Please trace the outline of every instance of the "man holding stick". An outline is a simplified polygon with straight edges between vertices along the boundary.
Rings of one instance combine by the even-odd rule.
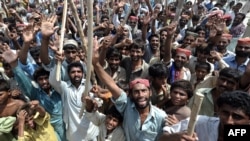
[[[247,92],[239,91],[234,91],[230,92],[226,92],[220,95],[220,96],[217,101],[217,105],[219,108],[218,117],[199,116],[197,117],[197,121],[195,127],[195,132],[196,132],[192,137],[188,136],[187,136],[186,132],[184,132],[187,128],[188,123],[190,119],[186,119],[181,121],[177,124],[174,125],[170,127],[164,127],[164,129],[165,133],[161,136],[159,141],[169,140],[174,141],[194,141],[198,139],[201,141],[221,141],[225,140],[224,137],[224,125],[249,125],[250,123],[250,97]]]

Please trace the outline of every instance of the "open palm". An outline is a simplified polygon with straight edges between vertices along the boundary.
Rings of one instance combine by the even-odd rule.
[[[18,56],[17,53],[15,54],[6,43],[0,46],[0,53],[1,51],[0,57],[4,59],[5,61],[11,65],[16,63],[17,61]]]
[[[43,37],[49,37],[54,33],[57,28],[58,27],[54,27],[54,23],[56,22],[56,15],[54,15],[52,16],[47,18],[45,17],[42,18],[41,28],[41,32]]]

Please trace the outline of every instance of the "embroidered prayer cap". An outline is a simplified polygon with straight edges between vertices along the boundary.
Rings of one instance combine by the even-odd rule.
[[[176,53],[184,53],[187,57],[188,59],[190,57],[191,53],[191,51],[187,49],[184,49],[179,47],[179,48],[176,49]]]
[[[63,45],[63,49],[65,49],[69,47],[73,48],[72,47],[74,48],[78,48],[78,44],[77,41],[76,41],[73,39],[69,39],[65,41]]]
[[[228,38],[226,39],[230,40],[232,39],[232,35],[230,34],[225,33],[221,35],[223,36],[221,37]]]
[[[134,85],[139,83],[143,84],[147,87],[151,87],[150,86],[149,80],[140,78],[138,78],[134,79],[134,80],[130,82],[129,87],[131,89],[133,89]]]
[[[196,37],[200,36],[196,33],[189,31],[186,32],[187,35],[191,35],[195,37]]]
[[[250,37],[244,37],[246,38],[242,38],[238,39],[238,46],[239,44],[242,45],[250,45]]]

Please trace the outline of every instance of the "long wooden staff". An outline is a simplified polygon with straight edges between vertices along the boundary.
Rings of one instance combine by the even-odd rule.
[[[87,63],[87,72],[86,79],[85,90],[82,96],[84,96],[84,97],[88,95],[88,93],[90,86],[90,80],[92,64],[92,57],[93,41],[93,0],[89,0],[87,1],[88,9],[88,19],[87,17],[88,23],[88,46]],[[85,104],[83,102],[82,105],[81,110],[79,116],[81,118],[83,114],[85,108]]]
[[[204,95],[200,93],[196,93],[194,99],[194,103],[191,110],[191,114],[190,119],[188,125],[187,133],[190,137],[191,136],[193,135],[196,122],[197,116],[200,110],[201,105],[204,97]]]
[[[59,47],[59,52],[62,52],[63,46],[64,37],[65,31],[66,18],[67,14],[67,0],[64,0],[63,13],[62,22],[61,33]],[[60,61],[57,62],[56,73],[56,80],[59,81],[61,76],[61,68],[62,62]]]
[[[184,0],[178,0],[178,4],[176,10],[174,21],[178,21],[181,14],[184,3]]]
[[[87,52],[87,47],[86,42],[84,36],[82,25],[82,24],[77,12],[77,9],[73,1],[74,0],[67,0],[69,1],[69,5],[71,9],[72,13],[72,15],[73,15],[76,22],[77,28],[77,30],[79,34],[81,39],[84,52]]]

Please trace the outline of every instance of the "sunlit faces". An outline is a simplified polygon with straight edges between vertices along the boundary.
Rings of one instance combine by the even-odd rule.
[[[159,49],[160,41],[159,43],[159,38],[157,37],[152,37],[150,41],[150,45],[152,49],[152,50],[156,50]]]
[[[49,76],[47,75],[41,75],[43,76],[39,76],[37,79],[37,82],[42,89],[45,90],[52,88],[51,87],[49,83]]]
[[[181,88],[177,88],[179,87],[175,88],[170,92],[171,100],[172,104],[176,106],[181,106],[186,104],[188,100],[188,94]]]
[[[190,45],[195,41],[195,37],[191,35],[187,35],[184,40],[182,46],[185,47],[189,46]]]
[[[235,52],[238,57],[248,57],[250,54],[250,45],[244,45],[238,44],[236,47]]]
[[[238,108],[237,109],[230,106],[230,105],[225,104],[220,107],[219,108],[218,115],[220,119],[220,124],[221,122],[222,126],[226,124],[235,125],[244,125],[244,124],[246,125],[250,123],[250,121],[249,116],[244,113],[246,112]]]
[[[225,50],[229,43],[229,40],[225,37],[219,37],[221,38],[217,41],[216,46],[219,51],[221,50]]]
[[[116,118],[111,115],[107,115],[106,117],[106,121],[105,122],[107,131],[113,131],[118,125],[119,127],[119,119]]]
[[[238,86],[238,82],[232,78],[231,78],[224,76],[219,76],[217,80],[217,84],[216,89],[218,89],[221,93],[227,91],[231,91],[236,90],[237,86]]]
[[[131,48],[130,51],[130,56],[132,61],[137,61],[142,58],[142,57],[144,53],[142,50],[143,49],[137,48]]]
[[[132,91],[131,89],[132,94],[131,92],[131,98],[134,103],[135,103],[136,107],[140,109],[144,109],[148,107],[150,102],[150,98],[151,94],[150,89],[143,84],[142,83],[138,83],[134,85]]]
[[[73,48],[67,48],[69,49],[65,49],[64,52],[66,60],[68,63],[71,63],[75,61],[78,54],[77,51],[77,49]]]
[[[80,67],[72,67],[69,72],[69,76],[72,83],[73,84],[77,84],[81,83],[83,77],[83,73]]]
[[[120,64],[120,59],[117,55],[116,57],[111,57],[107,59],[109,60],[107,60],[110,68],[112,69],[110,70],[117,70]]]
[[[176,53],[176,55],[174,57],[174,64],[176,68],[181,69],[188,61],[188,59],[185,53]]]
[[[204,80],[205,76],[209,73],[207,69],[203,68],[196,68],[195,71],[197,79],[198,80]]]

